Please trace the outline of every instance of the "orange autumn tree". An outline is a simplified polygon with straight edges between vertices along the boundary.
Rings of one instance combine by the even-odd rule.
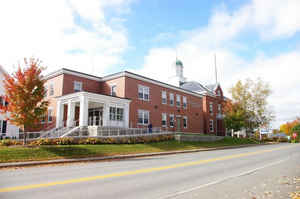
[[[46,91],[44,85],[45,81],[41,77],[41,73],[44,68],[41,65],[41,61],[37,59],[33,58],[27,59],[25,57],[23,65],[19,64],[18,70],[11,75],[6,74],[4,82],[5,95],[3,97],[6,102],[7,102],[5,106],[0,106],[0,113],[9,113],[9,117],[7,119],[10,123],[15,125],[24,131],[24,145],[26,142],[26,129],[34,129],[40,125],[40,122],[45,115],[48,107],[48,102],[44,100],[44,96]]]
[[[281,125],[280,126],[280,131],[285,133],[286,135],[291,136],[293,132],[292,133],[292,129],[296,126],[300,124],[300,117],[297,117],[296,119],[290,122],[287,122]]]

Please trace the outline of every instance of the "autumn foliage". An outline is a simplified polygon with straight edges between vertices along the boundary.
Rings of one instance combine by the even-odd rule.
[[[20,63],[17,71],[11,75],[6,74],[4,82],[5,95],[1,97],[7,102],[4,106],[0,105],[0,113],[9,113],[9,117],[7,119],[10,123],[15,125],[19,127],[23,130],[26,130],[27,128],[32,129],[39,126],[41,120],[44,116],[47,110],[48,102],[44,100],[44,96],[46,91],[44,87],[45,80],[41,79],[41,73],[44,68],[40,66],[41,62],[37,59],[32,58],[28,59],[24,59],[24,63],[21,65]]]
[[[280,125],[280,131],[285,133],[286,135],[291,136],[293,132],[292,128],[293,129],[296,126],[300,124],[300,118],[296,118],[296,119],[290,122],[286,122],[285,124]]]

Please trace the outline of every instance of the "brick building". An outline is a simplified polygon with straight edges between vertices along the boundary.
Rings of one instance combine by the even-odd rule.
[[[205,87],[197,83],[204,88],[205,92],[194,89],[188,86],[194,82],[186,82],[182,75],[183,71],[183,67],[182,62],[176,60],[176,75],[174,76],[178,81],[178,85],[165,83],[126,71],[102,77],[95,76],[63,68],[63,69],[53,72],[45,76],[46,81],[47,95],[45,96],[50,102],[47,116],[42,122],[44,128],[59,128],[65,126],[69,127],[80,126],[111,126],[141,128],[146,128],[150,123],[154,127],[159,127],[167,131],[189,132],[196,133],[208,133],[220,135],[224,135],[224,126],[222,122],[221,105],[219,105],[223,99],[223,94],[220,85],[212,88]]]

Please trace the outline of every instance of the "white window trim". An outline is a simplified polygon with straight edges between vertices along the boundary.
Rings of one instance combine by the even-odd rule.
[[[113,95],[113,89],[111,88],[115,87],[116,90],[117,86],[116,84],[110,84],[110,92],[111,96],[116,96],[116,92],[115,90],[115,95]]]
[[[53,108],[51,107],[52,108],[48,108],[47,115],[47,121],[48,123],[52,123],[53,121]],[[50,115],[49,114],[49,110],[51,110],[51,115]],[[51,118],[49,116],[51,116],[52,121],[51,119],[51,121],[49,120]]]
[[[214,120],[210,119],[209,122],[209,128],[210,132],[214,132]],[[212,124],[212,129],[211,126],[211,122]]]
[[[170,100],[169,98],[170,104],[170,106],[174,106],[175,101],[174,100],[174,95],[175,94],[171,93],[169,95]],[[173,103],[171,105],[171,100],[172,98]],[[173,97],[171,97],[171,96],[172,96]]]
[[[183,116],[183,120],[186,120],[186,127],[184,127],[184,123],[183,121],[183,126],[186,130],[188,127],[188,120],[187,116]]]
[[[183,101],[182,99],[183,103],[183,108],[186,109],[187,109],[187,97],[185,96],[183,96]]]
[[[79,81],[74,81],[73,84],[73,88],[74,92],[81,92],[83,89],[83,83]],[[76,91],[75,87],[75,85],[81,85],[79,87],[81,88],[77,90]]]
[[[175,124],[175,118],[174,114],[170,114],[169,117],[170,119],[172,116],[173,120],[173,124],[172,127],[170,123],[170,126],[172,128],[173,128]],[[170,121],[168,122],[171,122],[171,118]]]
[[[163,120],[164,115],[165,117],[165,123],[167,124],[163,125],[161,126],[163,127],[167,127],[168,125],[167,121],[168,123],[167,117],[167,113],[162,113],[162,122]]]
[[[176,103],[176,107],[181,107],[181,96],[178,94],[176,94]],[[177,99],[178,99],[177,96],[179,96],[179,101]],[[179,105],[177,105],[177,103],[178,101],[179,103]]]
[[[52,83],[49,83],[49,96],[53,96],[55,93],[54,87],[54,83],[50,82]],[[51,94],[51,90],[53,90],[53,94]],[[54,89],[51,89],[52,88]]]
[[[143,116],[142,120],[143,118],[143,123],[141,123],[138,121],[138,125],[145,125],[145,126],[149,124],[150,124],[150,111],[141,109],[138,109],[138,119],[139,121],[139,114],[141,111]],[[144,123],[145,115],[145,113],[148,113],[148,123]]]
[[[3,124],[3,120],[0,120],[0,135],[3,135],[5,134],[2,134]]]
[[[150,87],[149,87],[142,85],[138,85],[138,99],[141,100],[146,101],[150,101]],[[143,97],[141,98],[140,99],[139,93],[140,87],[142,90]],[[145,99],[145,94],[146,92],[144,91],[148,90],[148,99]]]
[[[167,104],[167,92],[166,91],[162,91],[162,100],[162,104]],[[165,100],[165,102],[163,102],[164,98]]]
[[[210,102],[209,105],[209,111],[210,115],[213,115],[214,111],[213,102]]]
[[[222,112],[222,105],[220,104],[218,104],[218,113],[221,114]]]

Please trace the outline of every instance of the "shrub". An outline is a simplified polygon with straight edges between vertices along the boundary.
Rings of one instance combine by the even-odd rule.
[[[6,146],[21,145],[22,143],[22,142],[10,139],[5,139],[0,141],[0,146]]]
[[[64,145],[77,144],[76,141],[75,143],[73,138],[65,137],[67,138],[60,138],[55,142],[59,145]]]

